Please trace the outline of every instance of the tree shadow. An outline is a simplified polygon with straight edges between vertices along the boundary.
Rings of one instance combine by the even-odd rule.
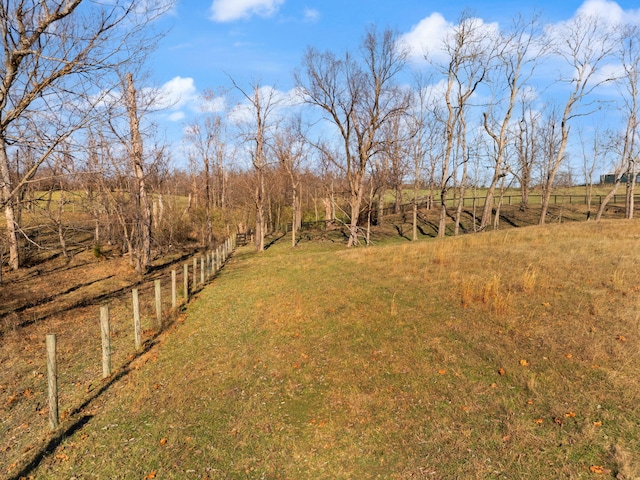
[[[141,349],[133,355],[115,372],[110,376],[106,378],[100,388],[94,391],[78,406],[70,410],[69,417],[72,418],[78,415],[78,418],[63,427],[58,428],[50,439],[38,449],[34,449],[31,457],[17,473],[6,480],[18,480],[25,478],[39,466],[45,458],[53,454],[65,439],[73,435],[90,422],[95,415],[81,414],[90,404],[104,393],[113,385],[132,371],[131,366],[133,362],[149,351],[158,344],[157,339],[166,329],[171,323],[168,323],[160,330],[144,343]]]

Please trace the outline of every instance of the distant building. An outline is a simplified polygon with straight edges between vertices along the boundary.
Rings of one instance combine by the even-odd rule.
[[[605,174],[600,176],[600,183],[603,184],[614,184],[617,176],[618,175],[610,173],[612,174]],[[627,174],[623,174],[621,179],[621,183],[627,183]],[[640,173],[638,173],[636,177],[636,182],[640,183]]]

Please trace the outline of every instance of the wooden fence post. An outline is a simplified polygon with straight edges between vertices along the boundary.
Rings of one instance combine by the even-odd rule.
[[[192,283],[194,290],[195,290],[197,283],[197,257],[194,257],[193,260],[193,279]]]
[[[201,255],[200,258],[200,283],[203,284],[204,284],[205,280],[205,260],[203,255]]]
[[[183,286],[185,303],[188,303],[189,297],[189,274],[188,270],[189,266],[186,262],[183,266]]]
[[[110,342],[109,305],[104,305],[100,307],[100,321],[102,344],[102,362],[103,378],[107,378],[111,373],[111,351]]]
[[[162,315],[161,292],[161,284],[160,280],[154,280],[155,294],[155,300],[156,320],[157,326],[160,330],[162,327]]]
[[[172,308],[175,309],[177,305],[177,286],[176,281],[177,277],[177,273],[175,269],[174,268],[171,272],[171,289]]]
[[[132,291],[133,313],[134,321],[134,329],[135,349],[140,350],[142,344],[141,339],[141,324],[140,317],[139,300],[138,289],[134,288]]]
[[[54,430],[59,426],[58,403],[57,374],[56,343],[56,334],[50,334],[46,336],[47,361],[48,383],[49,422],[51,429]]]

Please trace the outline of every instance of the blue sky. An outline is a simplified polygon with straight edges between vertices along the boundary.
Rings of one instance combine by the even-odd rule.
[[[248,88],[254,81],[286,91],[293,87],[292,71],[299,66],[304,50],[309,46],[338,53],[348,49],[356,49],[367,27],[374,23],[379,29],[390,27],[418,43],[437,42],[448,24],[454,24],[465,9],[485,22],[506,27],[519,12],[526,16],[538,10],[547,24],[558,23],[569,19],[581,9],[595,15],[632,18],[640,24],[640,6],[637,0],[519,0],[498,0],[478,2],[451,0],[445,2],[424,0],[178,0],[176,7],[162,22],[162,27],[170,29],[152,57],[150,67],[153,80],[172,100],[172,107],[160,115],[169,139],[176,140],[187,122],[198,112],[200,94],[205,91],[231,87],[230,76],[240,85]]]

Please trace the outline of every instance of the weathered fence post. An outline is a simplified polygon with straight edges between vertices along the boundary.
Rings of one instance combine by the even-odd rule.
[[[132,291],[133,312],[134,322],[134,332],[135,346],[136,350],[140,350],[142,344],[141,339],[141,326],[140,315],[139,300],[138,289],[135,287]]]
[[[200,258],[200,283],[203,284],[204,284],[205,280],[205,260],[204,255],[201,255]]]
[[[188,303],[189,297],[189,275],[188,271],[189,265],[185,263],[183,266],[183,286],[185,303]]]
[[[48,383],[49,422],[52,430],[54,430],[59,426],[58,403],[57,380],[56,337],[56,334],[50,334],[46,336],[47,361]]]
[[[160,330],[163,325],[162,318],[162,314],[161,291],[161,283],[159,279],[154,281],[155,293],[155,299],[156,321],[157,325]]]
[[[192,283],[194,290],[195,290],[197,283],[197,268],[198,264],[197,261],[197,257],[194,257],[193,260],[193,279]]]
[[[175,269],[174,268],[171,272],[171,289],[172,308],[175,309],[177,305],[177,284],[176,286],[177,273]]]
[[[110,334],[109,305],[104,305],[100,307],[100,321],[102,344],[102,362],[103,378],[107,378],[111,373],[111,357]]]

